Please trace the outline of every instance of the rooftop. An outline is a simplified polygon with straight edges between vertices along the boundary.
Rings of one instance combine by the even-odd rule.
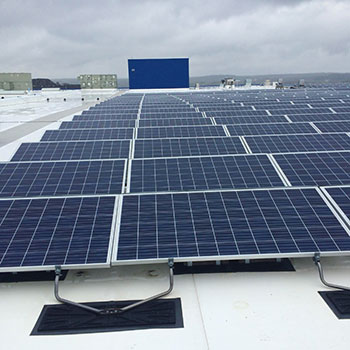
[[[317,292],[328,289],[321,282],[311,256],[297,255],[290,260],[296,271],[230,272],[175,274],[174,289],[166,298],[181,298],[184,327],[171,329],[150,329],[71,335],[29,336],[45,304],[56,304],[53,281],[6,283],[0,283],[1,333],[3,343],[9,349],[33,348],[38,349],[57,349],[79,347],[94,349],[99,346],[118,346],[123,349],[225,349],[231,347],[269,349],[319,348],[326,349],[338,348],[349,342],[348,320],[339,320]],[[348,136],[350,89],[338,90],[313,89],[293,91],[204,89],[200,90],[166,90],[167,94],[183,100],[191,100],[193,112],[203,114],[204,119],[210,119],[211,125],[197,125],[194,117],[185,117],[169,111],[154,111],[151,105],[141,107],[142,112],[154,115],[164,113],[168,117],[150,118],[137,118],[138,127],[136,140],[140,136],[158,143],[160,133],[173,140],[188,140],[194,137],[191,133],[196,133],[196,139],[216,139],[238,137],[243,143],[238,156],[228,152],[227,157],[250,157],[249,151],[258,155],[273,154],[275,161],[281,164],[283,154],[309,156],[327,152],[334,161],[331,168],[336,173],[324,175],[322,180],[311,172],[308,179],[302,178],[303,183],[299,184],[292,170],[284,166],[278,173],[282,187],[288,184],[299,188],[304,186],[315,187],[350,185],[349,176],[340,171],[346,168],[345,159],[340,156],[350,150],[346,140]],[[0,101],[0,162],[9,162],[22,143],[44,142],[42,138],[47,130],[63,130],[62,123],[71,121],[88,123],[90,115],[81,113],[105,99],[119,95],[119,91],[84,91],[84,95],[79,91],[49,91],[18,96],[8,96]],[[155,259],[142,264],[113,266],[103,269],[77,267],[69,271],[65,280],[60,282],[60,292],[64,298],[80,302],[144,299],[168,288],[168,268],[165,259],[156,264]],[[339,285],[349,285],[350,258],[347,253],[342,256],[321,257],[326,279]],[[165,91],[126,91],[131,96],[149,96],[150,101]],[[212,106],[232,101],[240,107],[237,113]],[[176,158],[197,159],[208,158],[208,154],[190,154]],[[100,129],[113,129],[106,122],[112,120],[101,115],[95,120],[106,121]],[[169,158],[167,154],[156,155],[160,148],[154,148],[152,160]],[[55,137],[61,142],[68,142],[57,133],[48,132],[45,137]],[[198,136],[199,129],[203,132],[220,132],[216,135]],[[286,144],[297,149],[291,153],[281,150]],[[218,187],[204,190],[213,192],[231,190]],[[280,143],[265,142],[269,138],[278,137]],[[339,137],[338,142],[326,140],[327,137]],[[313,141],[313,150],[306,141],[313,139],[321,141]],[[343,225],[347,229],[346,218],[339,218]],[[242,265],[255,263],[247,258]],[[158,192],[178,192],[170,188]],[[202,191],[194,187],[185,192]],[[294,143],[286,140],[294,136]],[[222,260],[219,255],[211,260]],[[253,143],[252,139],[265,141]],[[137,162],[137,152],[132,162]],[[209,155],[217,158],[223,154]],[[324,169],[319,161],[318,169]],[[302,136],[304,141],[296,143]],[[231,117],[232,125],[226,119]],[[154,193],[153,189],[145,192]]]

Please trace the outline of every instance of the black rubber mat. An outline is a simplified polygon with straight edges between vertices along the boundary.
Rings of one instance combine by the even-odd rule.
[[[276,259],[271,259],[265,260],[257,259],[255,260],[251,260],[247,263],[241,260],[233,260],[223,261],[218,265],[214,262],[199,262],[193,263],[190,267],[185,263],[175,263],[174,268],[174,275],[187,274],[214,273],[225,272],[274,272],[291,271],[295,271],[293,266],[289,259],[282,259],[277,261]]]
[[[338,318],[339,319],[350,319],[350,292],[342,291],[320,291],[319,293],[324,300],[333,312]]]
[[[31,335],[53,335],[74,334],[107,332],[144,329],[165,328],[183,328],[183,322],[181,302],[179,297],[174,299],[159,299],[120,314],[99,315],[73,306],[63,304],[55,305],[45,305],[33,330]],[[82,303],[100,309],[122,307],[130,304],[136,301],[122,301],[118,302],[112,301],[110,302],[104,302]]]
[[[0,283],[7,283],[22,282],[45,281],[54,281],[55,277],[55,272],[53,271],[37,271],[33,272],[28,272],[6,273],[0,273]],[[68,270],[62,270],[61,273],[60,280],[64,280],[68,272]]]

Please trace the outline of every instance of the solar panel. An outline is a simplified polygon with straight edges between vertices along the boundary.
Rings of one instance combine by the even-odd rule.
[[[316,114],[314,115],[328,113],[331,111],[327,108],[286,108],[284,109],[273,109],[269,112],[273,115],[283,115],[287,114],[289,117],[289,115],[308,114]]]
[[[248,111],[248,112],[253,110],[251,106],[245,106],[237,105],[230,103],[232,104],[208,104],[204,106],[200,106],[200,111],[209,112],[216,112],[214,111],[226,112],[230,113],[231,111],[234,113],[243,111]]]
[[[348,106],[346,107],[336,107],[332,108],[335,112],[340,113],[350,113],[350,107]]]
[[[134,130],[133,128],[117,128],[113,129],[110,128],[106,129],[76,129],[54,130],[47,130],[40,141],[67,141],[78,140],[82,141],[93,140],[107,140],[128,139],[132,139]]]
[[[335,187],[333,188],[327,188],[326,190],[334,201],[342,211],[344,213],[343,217],[345,217],[349,224],[350,216],[350,187]]]
[[[310,105],[315,108],[320,107],[342,107],[346,106],[350,107],[348,105],[343,103],[339,101],[331,102],[333,101],[318,101],[316,102],[311,102]]]
[[[115,108],[90,108],[89,110],[85,111],[82,112],[82,115],[90,115],[95,114],[93,115],[104,114],[111,114],[115,115],[126,114],[137,114],[138,112],[138,106],[131,108],[119,108],[121,107]]]
[[[135,127],[135,120],[106,120],[100,121],[96,120],[98,121],[78,121],[66,122],[62,122],[60,126],[60,129],[84,129],[105,128],[127,128],[131,127],[131,128]]]
[[[209,117],[225,117],[250,116],[252,117],[257,116],[255,117],[262,116],[267,116],[268,114],[266,111],[262,110],[258,111],[250,110],[237,111],[233,110],[222,111],[219,110],[215,111],[210,111],[206,112],[206,116]],[[283,114],[285,113],[280,113]]]
[[[134,193],[143,192],[184,191],[218,189],[251,188],[284,186],[283,182],[266,155],[251,155],[249,156],[228,156],[181,158],[149,159],[133,160],[131,164],[131,183],[130,192]]]
[[[318,133],[310,124],[306,123],[277,123],[275,124],[256,124],[228,125],[227,128],[231,136],[258,135],[271,134],[269,135],[280,134],[297,134],[314,133]]]
[[[334,152],[330,153],[310,153],[288,154],[278,154],[274,156],[280,167],[290,182],[294,186],[319,186],[342,185],[350,184],[350,152]]]
[[[282,103],[280,102],[269,103],[265,104],[260,104],[252,102],[253,107],[258,110],[262,109],[269,110],[269,111],[273,109],[283,109],[287,108],[288,109],[293,106],[293,108],[309,108],[307,104],[303,104],[291,105],[291,103],[289,102]]]
[[[166,107],[163,106],[159,107],[152,106],[148,107],[146,105],[142,107],[143,112],[146,114],[154,114],[152,113],[159,114],[164,114],[162,115],[169,113],[176,113],[180,112],[185,113],[190,113],[195,111],[193,108],[188,105],[186,106],[183,105],[170,108]]]
[[[77,115],[73,117],[73,121],[93,121],[112,120],[136,120],[137,118],[137,114],[122,114],[118,115],[112,114],[104,114],[98,115],[93,114],[89,115]]]
[[[350,114],[348,113],[336,113],[338,114],[330,113],[324,114],[312,114],[292,115],[288,115],[289,119],[293,122],[307,122],[307,121],[312,122],[321,121],[319,122],[328,121],[349,120],[350,120]]]
[[[117,119],[120,117],[126,116],[129,119],[138,114],[138,109],[134,110],[136,111],[122,110],[118,111],[112,110],[99,110],[91,111],[84,113],[84,112],[80,115],[85,118],[91,117],[93,116],[97,118],[107,116],[113,117]]]
[[[164,119],[140,119],[139,122],[139,127],[157,127],[178,126],[202,125],[213,125],[211,119],[209,118],[168,118]]]
[[[45,196],[49,197],[54,196],[79,195],[114,194],[121,194],[124,186],[124,175],[126,164],[126,160],[103,160],[101,161],[96,161],[44,162],[35,162],[31,163],[21,162],[0,163],[0,197],[26,197]]]
[[[292,153],[296,152],[319,151],[346,150],[350,150],[350,138],[345,134],[317,134],[313,135],[309,134],[310,135],[290,135],[258,136],[247,136],[245,139],[253,153]]]
[[[179,118],[203,118],[203,116],[200,112],[188,111],[174,111],[170,112],[170,111],[165,112],[153,113],[143,112],[145,111],[141,112],[140,117],[142,119],[157,119],[172,118],[170,119]]]
[[[213,125],[209,126],[206,125],[202,126],[192,126],[170,127],[164,127],[138,128],[137,135],[137,139],[148,138],[170,138],[193,137],[197,137],[220,136],[226,136],[225,132],[222,126],[215,126]]]
[[[217,137],[213,138],[204,138],[162,139],[139,139],[135,140],[135,149],[134,158],[148,158],[189,156],[212,155],[239,154],[246,154],[245,148],[238,137]]]
[[[214,260],[228,258],[293,256],[293,254],[309,256],[317,252],[337,253],[350,250],[350,239],[348,230],[343,226],[322,198],[316,189],[309,189],[250,190],[219,192],[203,192],[147,195],[125,195],[123,201],[118,243],[114,252],[112,262],[116,263],[125,261],[137,263],[144,260],[153,261],[177,258],[182,261],[203,260]]]
[[[323,132],[348,132],[350,131],[350,120],[349,122],[343,121],[334,122],[336,121],[332,122],[316,123],[315,125]]]
[[[290,123],[290,121],[332,121],[350,119],[350,113],[332,113],[322,95],[327,97],[330,93],[317,90],[305,92],[232,92],[153,94],[137,94],[111,99],[74,118],[72,122],[63,122],[59,130],[47,130],[40,143],[23,143],[9,163],[0,163],[0,269],[8,270],[35,269],[51,269],[56,265],[79,267],[108,266],[112,249],[110,242],[116,241],[113,253],[113,263],[132,263],[165,260],[172,257],[184,261],[265,257],[310,256],[319,251],[335,255],[341,252],[350,253],[350,227],[340,219],[342,214],[323,189],[304,187],[350,184],[348,175],[350,152],[337,152],[350,149],[350,137],[344,133],[349,123],[317,123],[322,130],[331,130],[340,134],[320,134],[308,123]],[[342,192],[342,200],[345,204],[350,197]],[[122,208],[114,206],[116,200],[123,203]],[[284,187],[290,183],[304,188]],[[337,106],[335,97],[327,103]],[[246,154],[252,153],[276,153],[272,156],[264,154]],[[307,107],[313,101],[316,108]],[[340,93],[332,91],[339,100]],[[114,240],[114,226],[118,232]]]
[[[70,197],[68,198],[31,199],[15,200],[0,200],[0,270],[5,271],[29,269],[34,270],[42,269],[51,270],[57,265],[67,268],[87,268],[95,266],[106,266],[109,262],[109,249],[111,237],[115,197]]]
[[[234,124],[253,124],[274,123],[286,123],[288,119],[284,116],[262,116],[252,117],[246,116],[244,117],[215,117],[214,119],[217,125],[218,124],[227,124],[225,125]]]
[[[109,159],[128,158],[129,156],[130,140],[120,140],[118,141],[90,141],[50,142],[28,143],[22,143],[17,151],[12,158],[11,161],[33,161],[56,160],[71,160],[94,159]]]

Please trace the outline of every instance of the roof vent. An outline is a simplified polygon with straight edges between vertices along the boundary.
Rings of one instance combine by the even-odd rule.
[[[179,297],[174,299],[159,299],[122,313],[106,314],[96,314],[71,305],[64,304],[54,305],[45,305],[33,330],[31,335],[58,335],[107,332],[146,329],[173,328],[183,328],[183,320],[181,302]],[[102,302],[84,303],[88,306],[101,309],[112,308],[120,308],[136,301],[114,301],[110,302]]]
[[[350,319],[350,292],[346,291],[321,291],[319,293],[329,307],[337,317],[339,319]]]

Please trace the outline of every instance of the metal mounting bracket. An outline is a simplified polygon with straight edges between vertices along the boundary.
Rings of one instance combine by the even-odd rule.
[[[328,287],[345,291],[350,291],[350,288],[348,287],[335,284],[327,282],[324,277],[323,266],[322,268],[320,253],[315,253],[313,259],[314,262],[318,269],[320,279],[323,284]]]
[[[122,313],[165,296],[171,293],[173,289],[174,281],[174,275],[173,271],[174,265],[174,259],[168,259],[169,275],[169,288],[165,291],[145,299],[123,307],[119,308],[99,309],[92,307],[79,303],[60,297],[59,292],[59,278],[61,274],[61,267],[56,265],[55,270],[54,295],[57,301],[66,304],[74,306],[85,310],[91,312],[102,315],[109,314],[113,314]]]

